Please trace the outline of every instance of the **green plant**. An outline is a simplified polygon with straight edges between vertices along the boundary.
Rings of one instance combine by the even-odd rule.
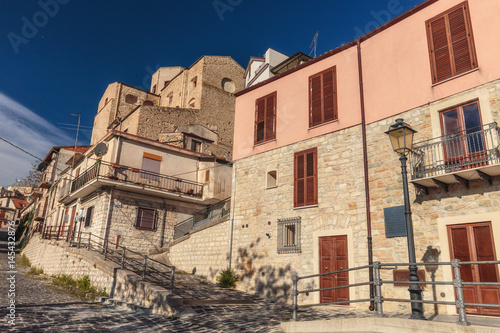
[[[240,281],[239,280],[239,276],[231,270],[227,268],[221,271],[217,277],[217,283],[221,286],[227,288],[232,288],[236,286],[236,282]]]
[[[28,266],[26,267],[31,267],[31,264],[29,259],[24,253],[21,257],[20,262],[23,265]]]
[[[91,285],[90,281],[89,276],[85,275],[82,279],[77,280],[77,284],[78,288],[85,290],[86,290],[90,289]]]
[[[31,267],[31,268],[27,273],[27,274],[32,275],[40,275],[44,273],[43,269],[41,268]]]

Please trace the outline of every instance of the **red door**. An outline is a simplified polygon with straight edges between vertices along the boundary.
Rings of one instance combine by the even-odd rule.
[[[342,236],[319,237],[320,261],[320,273],[332,272],[342,270],[348,268],[347,243],[347,235]],[[323,276],[320,277],[320,288],[326,288],[342,286],[349,284],[348,273],[345,272]],[[320,296],[320,303],[326,303],[349,300],[349,288],[340,288],[331,290],[321,291]],[[341,305],[349,305],[345,303]]]
[[[462,261],[495,261],[495,251],[490,222],[482,223],[448,226],[448,230],[452,259],[458,259]],[[496,265],[492,264],[477,264],[475,265],[463,265],[460,269],[461,276],[464,282],[499,282],[499,274]],[[500,286],[471,286],[465,285],[463,289],[466,303],[500,304]],[[467,313],[474,314],[500,316],[500,309],[488,307],[476,307],[468,306],[466,309]]]

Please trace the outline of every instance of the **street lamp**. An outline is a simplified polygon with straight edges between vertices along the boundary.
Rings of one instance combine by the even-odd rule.
[[[406,164],[407,162],[407,156],[412,150],[414,134],[417,132],[405,123],[403,119],[399,118],[396,123],[390,126],[386,134],[388,134],[394,151],[399,154],[401,163],[403,187],[406,225],[410,275],[409,280],[411,283],[409,287],[410,297],[411,301],[422,301],[422,291],[418,283],[419,280],[417,272],[413,229],[410,206]],[[411,302],[412,313],[410,319],[426,319],[423,314],[423,305],[419,302]]]

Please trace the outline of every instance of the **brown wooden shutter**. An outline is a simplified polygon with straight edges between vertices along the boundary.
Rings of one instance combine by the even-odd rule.
[[[322,108],[321,79],[321,75],[317,75],[317,76],[310,78],[310,126],[314,126],[320,124],[322,121]]]
[[[437,83],[468,71],[477,67],[470,19],[467,2],[465,2],[426,22],[432,73],[433,77],[433,83]]]
[[[455,74],[463,73],[473,68],[473,64],[469,42],[469,34],[467,30],[466,19],[466,13],[465,15],[466,8],[464,4],[463,7],[451,12],[448,17],[449,21],[450,32],[452,49],[455,66]]]
[[[324,117],[323,121],[325,122],[330,121],[335,119],[335,109],[334,100],[335,102],[334,93],[334,70],[330,70],[325,72],[323,76],[323,99]]]
[[[266,99],[266,105],[265,136],[265,140],[275,139],[275,102],[276,96],[273,94]]]
[[[434,73],[434,77],[433,82],[438,82],[446,79],[452,77],[452,68],[450,55],[448,43],[448,36],[446,26],[446,21],[444,17],[443,17],[430,23],[429,24],[431,35],[432,43],[431,52],[431,56],[433,60]]]
[[[294,206],[298,207],[317,204],[317,149],[313,148],[308,150],[296,153],[294,162],[295,166],[294,199]]]

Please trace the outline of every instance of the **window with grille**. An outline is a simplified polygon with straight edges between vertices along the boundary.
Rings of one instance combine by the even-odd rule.
[[[309,77],[309,126],[312,127],[336,120],[338,119],[336,81],[336,66]]]
[[[301,217],[293,217],[295,218],[278,219],[277,225],[278,225],[277,249],[278,253],[301,253],[300,238],[300,233]]]
[[[478,67],[473,38],[470,16],[467,2],[464,2],[459,5],[427,21],[426,24],[433,83],[437,83],[448,79],[471,70]]]
[[[150,230],[154,230],[155,228],[155,210],[152,209],[138,208],[137,220],[136,224],[136,228],[141,229]]]
[[[87,227],[91,226],[92,221],[93,217],[93,213],[94,207],[92,206],[90,207],[88,207],[87,210],[85,221],[85,222],[84,226]]]

